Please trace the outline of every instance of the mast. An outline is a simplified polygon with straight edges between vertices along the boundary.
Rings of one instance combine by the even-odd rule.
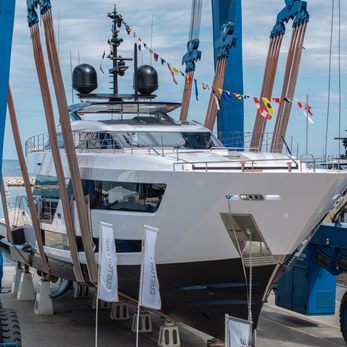
[[[108,57],[113,63],[113,67],[109,71],[113,80],[112,79],[113,89],[113,94],[116,95],[118,94],[118,74],[122,76],[125,72],[127,68],[125,67],[125,63],[122,58],[118,58],[118,48],[124,40],[118,37],[119,32],[118,28],[119,29],[122,25],[123,21],[123,17],[117,12],[116,5],[114,5],[114,10],[106,15],[111,19],[113,23],[112,28],[112,36],[109,42],[111,49],[111,53]]]

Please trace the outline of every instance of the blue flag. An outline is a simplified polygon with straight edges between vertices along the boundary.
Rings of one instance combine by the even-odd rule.
[[[195,90],[196,100],[199,101],[199,93],[197,81],[198,80],[194,79],[195,85]]]

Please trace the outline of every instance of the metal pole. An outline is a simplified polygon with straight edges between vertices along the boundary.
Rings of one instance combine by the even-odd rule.
[[[139,292],[137,309],[137,313],[136,330],[136,347],[140,346],[139,345],[139,320],[140,314],[141,300],[143,285],[143,278],[144,258],[144,251],[146,234],[145,232],[144,238],[142,242],[142,255],[140,273]]]

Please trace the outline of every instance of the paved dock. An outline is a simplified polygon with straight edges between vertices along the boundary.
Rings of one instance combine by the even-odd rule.
[[[13,268],[5,268],[5,274],[4,281],[5,293],[1,294],[3,306],[16,309],[21,324],[23,347],[41,347],[48,346],[52,347],[73,346],[90,347],[94,346],[95,330],[95,312],[92,308],[92,295],[86,299],[74,299],[72,291],[54,302],[55,316],[36,316],[33,311],[33,302],[18,302],[15,297],[8,292],[13,274]],[[265,305],[262,313],[258,330],[257,347],[300,347],[308,346],[325,347],[346,346],[339,330],[337,315],[330,317],[307,317],[284,310],[273,305],[271,297],[269,303]],[[135,335],[131,330],[131,321],[123,322],[110,321],[109,311],[100,311],[99,328],[99,346],[108,347],[115,346],[130,347],[135,346]],[[182,347],[196,347],[206,346],[206,341],[209,337],[179,323]],[[161,319],[159,315],[153,315],[152,319],[154,328],[153,333],[140,335],[140,347],[153,347],[157,345],[157,338]],[[130,313],[135,312],[135,307],[131,307]]]

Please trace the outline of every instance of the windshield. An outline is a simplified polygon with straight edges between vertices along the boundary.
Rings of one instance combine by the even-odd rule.
[[[210,149],[213,147],[219,147],[223,145],[209,132],[118,132],[116,133],[102,132],[96,133],[85,133],[82,141],[85,148],[92,149],[118,149],[135,147],[139,148],[144,147],[146,148],[151,147],[164,147],[190,149]]]

